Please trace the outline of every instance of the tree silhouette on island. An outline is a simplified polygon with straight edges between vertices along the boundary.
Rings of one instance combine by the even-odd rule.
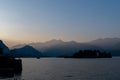
[[[112,58],[112,57],[111,53],[105,52],[106,51],[102,52],[99,50],[81,50],[73,54],[73,56],[65,56],[65,58]]]

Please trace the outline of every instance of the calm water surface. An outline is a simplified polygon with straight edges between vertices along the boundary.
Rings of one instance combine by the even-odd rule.
[[[21,76],[18,80],[49,80],[120,80],[120,57],[112,57],[114,58],[109,58],[93,59],[72,59],[56,58],[49,58],[33,59],[22,59],[23,61],[23,71]]]

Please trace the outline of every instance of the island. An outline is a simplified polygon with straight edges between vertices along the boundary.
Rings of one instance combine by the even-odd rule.
[[[112,58],[112,57],[111,53],[103,51],[103,52],[99,50],[81,50],[75,53],[71,56],[64,56],[64,58]]]

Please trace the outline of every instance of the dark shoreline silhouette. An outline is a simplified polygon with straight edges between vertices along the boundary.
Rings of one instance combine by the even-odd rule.
[[[14,74],[21,74],[22,72],[22,60],[20,59],[15,59],[15,58],[10,56],[3,53],[3,49],[0,47],[0,77],[14,77]]]

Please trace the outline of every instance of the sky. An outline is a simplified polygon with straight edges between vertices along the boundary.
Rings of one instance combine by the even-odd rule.
[[[42,42],[54,39],[68,40],[67,41],[73,40],[81,42],[84,42],[92,40],[99,38],[114,37],[120,37],[120,0],[0,0],[0,39],[4,39],[9,40],[24,42]]]

